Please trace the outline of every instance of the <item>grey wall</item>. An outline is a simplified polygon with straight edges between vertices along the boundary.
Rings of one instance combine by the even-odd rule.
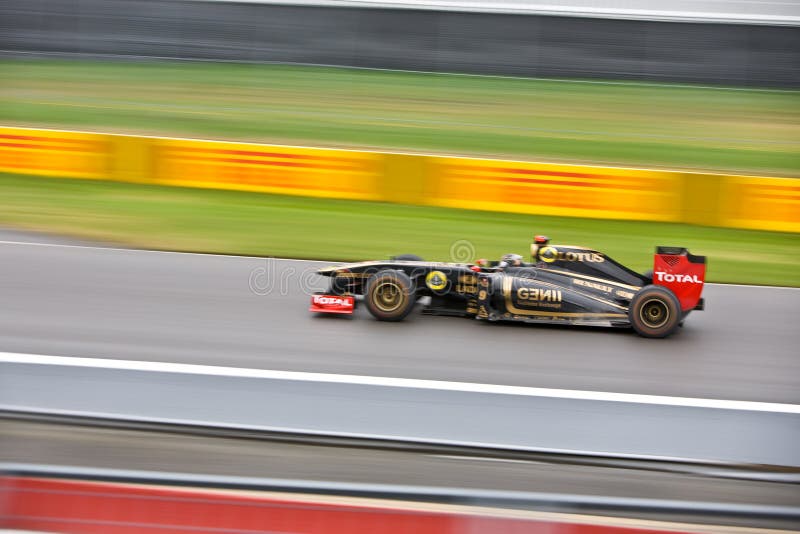
[[[171,57],[198,59],[290,62],[401,69],[551,77],[626,79],[706,83],[733,85],[800,87],[800,28],[791,26],[666,22],[569,17],[357,8],[347,8],[178,0],[4,0],[0,5],[0,48],[4,54],[37,53]]]

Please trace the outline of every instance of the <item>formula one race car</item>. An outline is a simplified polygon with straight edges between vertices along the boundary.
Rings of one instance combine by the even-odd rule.
[[[479,260],[473,264],[440,263],[426,262],[413,255],[398,256],[388,261],[372,261],[340,265],[319,270],[319,274],[332,278],[327,293],[312,295],[311,312],[348,314],[354,312],[357,296],[362,296],[367,309],[377,320],[400,321],[409,314],[420,297],[429,296],[431,301],[423,309],[424,314],[461,316],[490,321],[509,321],[631,327],[641,336],[653,338],[665,337],[675,332],[692,310],[702,310],[705,302],[701,297],[705,277],[706,257],[693,255],[685,248],[657,247],[652,272],[639,274],[623,266],[601,252],[581,247],[552,245],[546,236],[536,236],[531,247],[532,262],[523,262],[520,255],[506,254],[498,261]]]

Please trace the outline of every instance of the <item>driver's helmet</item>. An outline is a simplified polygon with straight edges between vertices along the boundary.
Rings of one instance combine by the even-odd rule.
[[[521,266],[523,259],[521,255],[508,253],[502,256],[500,262],[499,267],[503,268],[508,267],[514,267]]]

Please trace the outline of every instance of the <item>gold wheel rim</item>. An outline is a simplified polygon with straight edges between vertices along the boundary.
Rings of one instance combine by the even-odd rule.
[[[377,308],[383,312],[394,312],[402,306],[405,298],[403,289],[396,283],[389,281],[377,283],[373,291],[373,301]]]
[[[663,326],[669,321],[670,313],[668,306],[662,300],[653,298],[644,302],[640,309],[639,315],[642,322],[651,328],[658,328]]]

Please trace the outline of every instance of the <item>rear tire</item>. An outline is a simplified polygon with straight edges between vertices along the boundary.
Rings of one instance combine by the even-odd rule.
[[[415,286],[410,277],[401,271],[383,270],[370,277],[365,285],[364,300],[368,310],[377,319],[383,321],[401,321],[410,313],[415,303]]]
[[[672,292],[662,286],[649,285],[644,287],[636,293],[631,301],[628,313],[629,319],[634,330],[641,336],[649,338],[663,338],[669,336],[678,329],[683,317],[678,299]]]

